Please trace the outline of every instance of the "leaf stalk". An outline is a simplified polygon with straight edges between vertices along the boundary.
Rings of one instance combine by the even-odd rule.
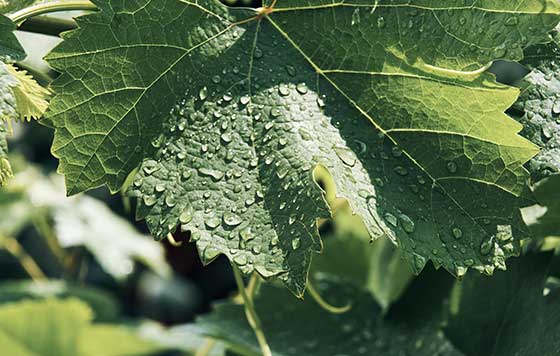
[[[264,333],[262,327],[262,325],[254,307],[253,297],[252,293],[248,293],[244,283],[242,274],[238,267],[232,264],[235,280],[240,294],[243,300],[245,311],[246,317],[250,325],[254,332],[260,347],[263,356],[272,356],[272,354]]]
[[[64,1],[60,0],[51,2],[39,4],[22,9],[7,16],[15,23],[18,25],[30,18],[49,13],[65,11],[72,11],[76,10],[93,11],[98,8],[91,2],[86,0],[80,0]]]
[[[29,275],[33,281],[40,281],[48,279],[45,274],[38,265],[33,259],[24,249],[15,238],[0,236],[0,242],[1,246],[15,258],[16,258],[22,267]]]

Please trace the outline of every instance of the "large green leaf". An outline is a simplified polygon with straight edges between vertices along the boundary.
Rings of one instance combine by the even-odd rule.
[[[513,262],[508,271],[499,273],[491,279],[482,276],[470,275],[460,284],[457,292],[460,296],[453,308],[453,314],[446,332],[455,345],[468,355],[476,356],[481,355],[504,356],[515,355],[522,356],[545,355],[558,355],[560,348],[560,340],[557,336],[560,331],[560,306],[558,302],[558,290],[544,297],[543,293],[551,256],[545,253],[525,256]]]
[[[79,356],[133,356],[152,355],[160,353],[164,348],[153,342],[141,338],[133,328],[128,328],[123,326],[109,325],[96,325],[85,330],[81,337],[81,341],[79,347]]]
[[[152,354],[163,349],[152,342],[143,339],[136,334],[134,330],[114,325],[92,325],[92,312],[86,305],[76,299],[61,300],[50,299],[42,301],[28,301],[7,304],[0,306],[0,349],[4,355],[31,356],[136,356]]]
[[[16,29],[16,26],[10,19],[3,15],[3,9],[0,8],[0,61],[11,62],[20,61],[24,59],[26,55],[24,49],[22,48],[13,31]]]
[[[1,349],[8,355],[35,356],[77,356],[78,341],[81,332],[90,322],[92,315],[90,310],[87,306],[76,300],[70,300],[65,302],[52,300],[37,302],[32,301],[0,305],[0,333],[26,352],[18,353],[13,353],[3,347]]]
[[[332,314],[318,306],[312,299],[302,302],[290,296],[288,292],[269,285],[263,286],[260,294],[256,300],[256,309],[261,318],[263,328],[274,356],[292,356],[301,355],[316,356],[355,355],[376,355],[391,356],[412,354],[417,355],[461,356],[446,339],[438,328],[437,318],[411,319],[404,321],[400,319],[382,318],[380,309],[368,293],[362,293],[344,284],[330,280],[322,280],[320,292],[329,297],[330,303],[344,305],[351,302],[353,308],[345,314]],[[227,303],[217,305],[212,313],[199,318],[196,322],[201,332],[225,342],[239,354],[255,356],[260,354],[257,341],[245,318],[243,306]]]
[[[542,152],[530,162],[529,166],[535,181],[552,174],[560,173],[560,69],[559,65],[560,53],[559,45],[560,41],[560,36],[555,30],[554,40],[551,44],[533,46],[527,50],[526,57],[523,62],[531,71],[523,81],[524,90],[518,101],[514,106],[514,112],[524,127],[523,135],[543,148]]]
[[[65,298],[76,298],[87,304],[92,309],[95,314],[95,320],[99,322],[115,321],[120,312],[120,308],[116,300],[109,294],[101,290],[92,287],[73,285],[57,280],[42,281],[38,282],[25,280],[26,281],[3,281],[0,285],[0,304],[30,299]]]
[[[312,180],[312,168],[319,164],[331,171],[340,195],[350,200],[353,210],[363,218],[373,238],[388,234],[417,273],[430,260],[459,276],[471,267],[491,274],[495,267],[505,268],[504,259],[517,253],[520,240],[526,235],[519,217],[518,200],[527,179],[523,164],[537,153],[537,148],[516,134],[523,128],[503,113],[517,98],[517,90],[497,84],[483,69],[494,59],[520,60],[525,47],[549,41],[548,33],[557,24],[560,5],[557,1],[449,1],[440,6],[426,0],[404,1],[348,1],[339,4],[320,0],[283,0],[267,10],[230,9],[214,1],[142,0],[134,2],[95,1],[101,12],[77,19],[81,28],[65,35],[65,40],[47,59],[62,74],[52,87],[56,92],[46,121],[56,129],[52,152],[60,159],[60,172],[65,173],[69,195],[104,184],[116,192],[133,169],[142,164],[131,191],[140,198],[138,217],[145,218],[153,234],[161,239],[178,226],[191,231],[205,263],[224,253],[246,273],[256,270],[265,277],[279,275],[296,294],[302,295],[312,252],[322,249],[315,220],[330,215],[321,191]]]

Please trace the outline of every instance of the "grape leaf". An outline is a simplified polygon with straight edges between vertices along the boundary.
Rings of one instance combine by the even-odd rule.
[[[55,298],[60,299],[76,298],[85,303],[94,311],[96,322],[104,322],[115,321],[120,313],[120,308],[117,302],[112,295],[102,290],[88,286],[69,284],[63,280],[35,281],[23,280],[25,281],[6,281],[0,284],[0,304],[11,303],[24,300],[38,300],[51,299]]]
[[[554,35],[554,41],[548,44],[533,46],[527,50],[526,57],[522,63],[532,70],[523,82],[524,89],[518,101],[514,106],[514,117],[524,125],[523,135],[544,149],[539,155],[530,161],[529,167],[535,182],[551,174],[560,174],[560,57],[559,50],[560,36],[555,30]]]
[[[13,352],[8,343],[8,348],[2,347],[3,352],[10,355],[20,355],[25,356],[46,355],[73,356],[77,354],[78,339],[81,332],[91,320],[92,316],[91,310],[85,305],[77,300],[60,301],[54,300],[47,300],[43,301],[26,301],[18,303],[11,303],[0,306],[0,337],[13,340],[13,344],[26,352]]]
[[[215,1],[144,0],[124,3],[97,0],[100,12],[77,19],[80,28],[63,36],[65,41],[48,56],[49,63],[62,74],[52,86],[56,94],[46,121],[57,130],[51,152],[60,159],[59,171],[65,174],[69,195],[105,184],[115,193],[133,169],[141,165],[131,190],[139,199],[138,218],[145,218],[153,234],[161,240],[178,226],[190,231],[206,264],[223,253],[246,273],[256,271],[265,277],[279,276],[292,291],[302,296],[311,255],[322,248],[315,220],[330,215],[321,191],[312,180],[312,168],[321,164],[332,173],[340,196],[348,198],[354,211],[363,218],[373,238],[388,234],[417,273],[429,260],[460,276],[470,267],[490,273],[518,251],[520,239],[527,236],[517,210],[527,174],[522,165],[537,153],[537,148],[516,134],[523,128],[503,113],[517,99],[517,90],[497,84],[484,70],[493,59],[520,60],[526,47],[551,40],[547,33],[557,25],[560,6],[556,1],[452,1],[437,7],[429,1],[347,1],[339,4],[320,0],[280,0],[274,9],[231,9]]]
[[[77,299],[58,300],[54,299],[40,301],[25,301],[17,303],[11,303],[0,306],[0,344],[5,355],[32,356],[81,356],[94,355],[119,356],[148,355],[162,349],[150,341],[144,340],[130,330],[118,326],[101,324],[91,324],[93,315],[90,309]],[[119,340],[118,344],[109,341]]]
[[[460,298],[447,328],[446,333],[455,346],[468,355],[489,355],[496,356],[517,355],[521,356],[544,355],[556,355],[560,349],[560,341],[557,336],[560,326],[560,313],[557,301],[558,292],[543,297],[544,288],[551,256],[547,254],[535,254],[521,257],[512,262],[508,271],[498,273],[491,279],[475,275],[468,275],[460,285]],[[473,330],[480,331],[473,334]]]
[[[25,59],[25,52],[21,45],[15,36],[14,32],[17,26],[6,16],[2,15],[3,11],[0,11],[0,61],[9,62],[21,61],[21,60]],[[3,92],[4,87],[0,87]]]
[[[319,307],[312,299],[301,302],[290,296],[288,292],[270,285],[264,285],[255,301],[255,307],[261,319],[263,329],[274,356],[317,355],[323,356],[346,355],[381,355],[388,356],[408,354],[421,355],[461,355],[445,338],[439,329],[436,321],[430,318],[404,321],[393,318],[382,319],[380,309],[368,293],[357,292],[357,290],[334,280],[324,279],[321,283],[321,293],[329,297],[329,302],[336,305],[352,304],[352,309],[344,314],[332,314]],[[233,350],[244,355],[260,355],[257,341],[245,318],[243,306],[227,302],[216,305],[212,313],[198,318],[195,325],[199,327],[201,332],[226,343]],[[315,327],[311,325],[321,325],[320,333]]]

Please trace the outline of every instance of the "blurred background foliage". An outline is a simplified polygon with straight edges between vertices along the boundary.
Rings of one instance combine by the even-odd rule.
[[[229,262],[222,257],[206,267],[202,266],[194,245],[189,243],[189,233],[175,233],[174,241],[154,242],[148,234],[145,224],[134,220],[134,202],[121,195],[111,196],[105,188],[71,198],[65,196],[62,178],[54,173],[58,162],[49,154],[53,131],[40,124],[14,125],[10,146],[15,175],[7,187],[0,189],[0,343],[3,355],[34,355],[34,350],[50,350],[48,355],[64,356],[87,355],[95,356],[128,355],[202,355],[225,355],[224,345],[211,343],[211,351],[205,350],[209,344],[192,323],[196,316],[209,312],[214,301],[235,296],[235,284]],[[315,172],[315,178],[324,188],[335,213],[334,219],[321,221],[321,233],[324,240],[324,253],[315,257],[310,280],[315,282],[325,274],[334,275],[370,293],[386,314],[396,302],[398,310],[407,310],[404,300],[419,299],[417,281],[389,239],[382,239],[372,244],[360,219],[352,214],[346,202],[336,198],[336,190],[327,172],[319,167]],[[524,210],[524,217],[539,238],[525,247],[529,250],[557,250],[560,245],[560,178],[553,176],[534,187],[537,204]],[[21,67],[30,71],[41,84],[47,84],[56,76],[41,58],[61,41],[56,37],[18,31],[18,36],[30,55]],[[499,61],[491,68],[501,82],[514,85],[528,72],[524,67]],[[439,288],[450,287],[455,283],[449,274],[428,268],[422,278],[437,284]],[[259,7],[259,3],[249,0],[224,0],[228,5]],[[39,321],[31,325],[35,334],[44,335],[43,339],[30,338],[30,318]],[[547,288],[556,288],[560,282],[551,275]],[[54,329],[61,335],[51,338]],[[76,14],[64,14],[67,19]]]

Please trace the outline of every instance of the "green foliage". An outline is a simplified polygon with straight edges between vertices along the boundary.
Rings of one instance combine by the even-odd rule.
[[[533,234],[536,237],[535,242],[540,244],[546,237],[560,237],[560,175],[554,175],[542,180],[534,186],[534,196],[539,204],[523,209],[523,215]]]
[[[66,10],[81,8],[93,12],[77,19],[78,29],[63,34],[63,41],[46,59],[60,74],[51,87],[54,97],[23,70],[26,53],[14,35],[14,13],[36,0],[0,1],[0,186],[17,171],[16,178],[0,191],[0,236],[7,250],[35,280],[46,275],[15,238],[32,225],[63,265],[67,263],[65,248],[84,247],[115,280],[124,281],[138,260],[165,277],[170,273],[160,245],[150,240],[96,199],[83,195],[65,199],[61,182],[32,168],[20,171],[17,160],[7,161],[8,120],[40,118],[50,106],[42,122],[56,131],[52,150],[66,179],[66,193],[72,195],[104,185],[137,198],[137,214],[158,241],[188,230],[205,264],[224,254],[236,267],[236,282],[243,287],[237,268],[252,278],[244,291],[191,324],[168,330],[152,322],[132,327],[93,323],[93,309],[99,321],[114,321],[119,309],[106,294],[57,281],[0,283],[0,348],[4,354],[33,355],[119,356],[148,354],[171,348],[190,354],[258,356],[331,355],[553,355],[559,350],[558,270],[560,202],[560,86],[558,70],[560,3],[556,0],[403,0],[264,0],[263,9],[230,8],[215,0],[196,1],[162,0],[115,1],[99,0],[70,2]],[[487,70],[495,60],[518,62],[530,69],[519,90],[499,83]],[[473,272],[456,282],[471,268],[488,275],[506,267],[506,259],[524,253],[492,278]],[[259,277],[280,279],[302,302],[274,282],[261,286]],[[52,32],[73,23],[46,20]],[[319,231],[332,216],[333,226],[321,241]],[[64,10],[64,2],[57,2],[50,10]],[[309,275],[314,288],[305,293]],[[46,75],[31,65],[31,73]],[[452,274],[436,272],[441,267]]]
[[[297,0],[281,1],[265,16],[246,9],[230,9],[214,1],[199,3],[144,1],[124,4],[98,0],[100,12],[77,19],[81,29],[65,35],[65,41],[47,59],[62,74],[52,87],[56,93],[47,120],[56,130],[53,152],[60,160],[60,171],[65,174],[70,195],[105,184],[116,192],[134,168],[142,164],[131,190],[139,198],[138,217],[145,218],[153,234],[161,239],[178,226],[191,231],[205,263],[223,253],[246,273],[256,271],[265,277],[280,276],[292,292],[302,295],[312,254],[321,248],[315,219],[330,216],[321,192],[310,176],[315,165],[323,165],[332,174],[340,196],[348,198],[355,213],[361,215],[372,238],[388,235],[415,271],[420,273],[428,260],[460,277],[470,267],[488,273],[505,266],[505,259],[519,252],[520,241],[528,236],[518,212],[527,174],[522,165],[537,153],[537,148],[516,134],[523,128],[502,113],[517,99],[517,90],[497,84],[483,69],[494,59],[520,60],[526,47],[550,41],[548,33],[557,24],[560,7],[556,1],[486,1],[473,7],[459,0],[438,8],[426,1],[394,7],[382,0],[370,6],[353,0],[342,5]]]
[[[361,289],[370,291],[385,312],[392,304],[400,298],[414,276],[409,266],[402,258],[397,248],[386,238],[379,239],[372,245],[366,229],[357,216],[350,216],[346,210],[338,211],[333,220],[334,226],[332,234],[324,237],[324,247],[321,255],[314,258],[310,275],[315,276],[326,273],[332,276],[337,276],[343,280]]]
[[[515,105],[513,113],[524,126],[523,135],[543,148],[540,154],[532,160],[529,165],[535,181],[552,174],[560,173],[560,99],[558,95],[560,88],[559,48],[560,38],[555,30],[553,42],[545,45],[534,46],[528,49],[523,64],[532,70],[522,83],[524,88],[523,93]]]
[[[48,106],[47,99],[49,92],[38,84],[24,71],[17,70],[11,63],[24,60],[27,55],[13,32],[16,28],[15,24],[3,14],[20,7],[27,5],[32,2],[19,1],[11,2],[0,1],[0,187],[4,185],[12,175],[11,167],[7,157],[7,147],[6,138],[7,134],[6,121],[19,118],[25,119],[40,118]]]
[[[141,339],[133,333],[122,328],[106,325],[91,325],[92,317],[92,312],[86,305],[74,299],[63,300],[50,300],[41,301],[27,301],[0,306],[0,344],[5,355],[32,356],[108,356],[147,355],[160,349],[152,343]]]
[[[329,297],[329,302],[340,306],[351,302],[352,308],[348,313],[340,315],[331,314],[318,306],[312,299],[300,302],[287,292],[277,287],[265,285],[256,299],[256,308],[262,320],[264,330],[271,336],[270,343],[273,356],[318,355],[381,355],[388,356],[408,354],[423,355],[462,356],[445,338],[438,325],[438,314],[434,312],[417,318],[408,315],[406,321],[397,317],[382,319],[381,310],[371,296],[342,283],[326,278],[320,284],[320,291]],[[226,342],[231,349],[243,355],[254,356],[260,355],[258,345],[251,329],[247,324],[242,307],[231,303],[224,303],[216,306],[212,314],[199,318],[196,323],[203,333]],[[295,315],[299,322],[293,323]]]
[[[8,18],[4,14],[4,9],[0,8],[0,61],[10,63],[23,60],[26,56],[24,50],[15,36],[13,32],[16,28],[15,24]],[[2,92],[4,91],[4,87],[2,87]]]
[[[34,282],[28,281],[18,281],[2,282],[0,285],[0,304],[15,302],[22,300],[55,298],[59,299],[76,298],[85,303],[94,311],[96,322],[104,322],[115,321],[120,312],[119,307],[115,300],[105,292],[92,287],[72,285],[62,281],[51,280]]]
[[[560,309],[557,290],[543,297],[545,281],[549,275],[550,255],[543,254],[525,256],[512,262],[508,272],[500,272],[490,279],[482,276],[470,275],[457,287],[458,298],[452,302],[452,314],[446,333],[456,345],[468,355],[491,355],[495,356],[518,355],[522,356],[539,355],[556,355],[560,349],[560,340],[556,337],[560,324]],[[467,330],[478,332],[465,334]]]
[[[4,218],[0,220],[0,235],[15,236],[24,228],[33,225],[37,225],[37,219],[53,223],[45,227],[37,226],[42,234],[53,234],[61,248],[84,247],[93,255],[104,270],[118,280],[123,280],[132,270],[136,260],[162,276],[167,276],[171,273],[164,257],[163,247],[145,235],[138,232],[130,222],[115,214],[104,204],[98,200],[85,195],[69,198],[65,197],[62,178],[58,176],[46,176],[36,168],[31,166],[17,174],[10,186],[0,192],[0,212]]]

